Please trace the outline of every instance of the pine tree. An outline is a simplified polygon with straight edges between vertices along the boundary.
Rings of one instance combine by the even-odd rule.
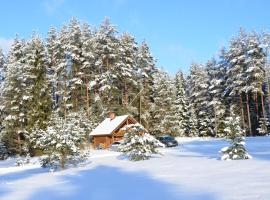
[[[269,134],[269,123],[268,118],[260,118],[259,123],[259,128],[258,126],[257,130],[260,136],[261,135],[265,135]]]
[[[151,107],[152,104],[153,106],[154,80],[154,75],[157,71],[156,67],[155,66],[155,61],[153,57],[150,52],[150,50],[146,42],[143,42],[139,47],[137,52],[136,59],[136,63],[139,79],[141,83],[140,89],[141,89],[140,97],[139,102],[140,100],[139,109],[139,119],[140,123],[144,125],[147,129],[149,129],[151,125],[149,119],[152,118]]]
[[[210,103],[209,103],[211,99],[208,90],[209,86],[207,73],[204,67],[200,65],[196,64],[192,64],[191,66],[191,70],[190,75],[188,78],[188,83],[189,99],[190,103],[194,110],[196,115],[197,120],[198,136],[213,136],[213,129],[211,121],[211,110]]]
[[[135,161],[146,160],[150,158],[152,154],[157,154],[158,152],[157,148],[163,146],[160,142],[148,133],[146,129],[139,124],[132,124],[130,125],[126,125],[123,129],[123,131],[126,131],[126,134],[125,134],[123,143],[119,145],[119,151],[123,153],[124,156],[133,161]]]
[[[106,17],[95,35],[93,43],[94,55],[96,59],[95,64],[96,74],[95,81],[97,85],[97,92],[96,96],[99,96],[103,105],[102,111],[101,115],[104,115],[109,110],[114,110],[118,103],[116,103],[118,98],[117,91],[119,91],[116,84],[118,80],[115,71],[115,67],[118,61],[117,50],[119,46],[119,41],[116,35],[117,32],[115,26],[111,25],[109,19]],[[116,93],[116,95],[113,94]]]
[[[225,77],[226,70],[225,68],[226,66],[222,58],[218,64],[215,59],[213,59],[206,64],[206,68],[208,75],[208,81],[209,86],[208,90],[210,94],[210,103],[211,117],[210,122],[211,120],[211,126],[213,127],[214,131],[214,136],[219,137],[223,137],[224,130],[224,122],[226,109],[224,100],[225,82]]]
[[[46,129],[44,130],[36,128],[31,134],[31,141],[35,146],[37,148],[42,149],[47,156],[41,160],[41,165],[44,167],[51,167],[56,168],[60,167],[63,169],[69,164],[75,165],[84,160],[85,156],[81,150],[81,146],[85,141],[87,136],[86,134],[91,128],[92,124],[89,124],[89,122],[85,121],[86,116],[82,113],[70,113],[64,118],[60,116],[56,113],[54,113]]]
[[[175,114],[174,116],[175,108],[174,104],[175,94],[174,88],[172,82],[172,81],[166,72],[159,70],[154,76],[154,85],[153,102],[154,102],[151,107],[152,116],[150,130],[151,134],[157,135],[161,135],[168,134],[175,136],[178,134],[177,129],[177,122]]]
[[[223,154],[221,158],[223,160],[233,160],[246,159],[250,159],[251,157],[247,152],[245,146],[244,130],[242,129],[240,125],[241,119],[232,112],[231,116],[226,118],[225,126],[226,126],[225,130],[227,137],[230,141],[231,145],[229,147],[225,147],[221,149],[221,153]]]
[[[5,57],[3,53],[1,47],[0,50],[0,99],[1,97],[3,92],[3,88],[5,75]]]
[[[175,105],[176,109],[174,114],[175,114],[178,125],[178,129],[177,131],[180,136],[189,136],[189,122],[188,107],[188,103],[186,94],[185,89],[186,85],[183,73],[180,71],[178,71],[175,77],[176,96],[175,101]]]
[[[25,151],[23,141],[26,131],[24,127],[27,121],[26,116],[27,110],[25,107],[24,101],[28,98],[24,96],[25,88],[25,84],[23,75],[25,72],[24,67],[25,69],[25,42],[16,37],[12,45],[7,59],[5,80],[4,85],[3,96],[1,101],[2,105],[3,118],[3,124],[4,128],[2,132],[2,140],[4,144],[7,148],[9,154],[17,154],[22,155]]]
[[[38,36],[35,35],[27,42],[25,50],[25,64],[24,73],[23,77],[25,86],[23,99],[24,106],[27,110],[26,121],[25,127],[28,132],[31,132],[31,129],[35,126],[42,129],[46,128],[46,125],[49,119],[50,114],[52,110],[51,92],[50,83],[48,77],[48,62],[44,44]]]
[[[130,91],[138,91],[139,93],[139,85],[137,81],[136,65],[135,61],[137,50],[137,45],[133,37],[128,34],[129,33],[124,33],[120,38],[118,52],[119,59],[120,58],[115,67],[116,73],[117,78],[119,81],[117,85],[122,90],[120,94],[122,96],[121,101],[121,102],[125,109],[124,108],[123,112],[128,112],[134,114],[138,114],[137,109],[134,105],[130,105],[130,101],[129,100],[132,96],[134,99],[135,94]]]

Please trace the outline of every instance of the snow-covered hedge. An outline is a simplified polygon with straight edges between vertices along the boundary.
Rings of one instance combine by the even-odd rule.
[[[157,148],[163,146],[163,144],[161,143],[147,132],[147,131],[144,127],[137,123],[137,124],[126,125],[122,130],[126,132],[123,143],[121,143],[119,147],[119,151],[123,153],[124,156],[133,161],[145,160],[150,158],[152,154],[157,154],[159,153]]]

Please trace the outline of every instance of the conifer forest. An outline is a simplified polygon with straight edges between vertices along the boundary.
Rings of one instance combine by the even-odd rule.
[[[230,124],[227,120],[232,115],[239,117],[239,124],[243,130],[243,136],[255,136],[269,134],[270,103],[270,70],[268,49],[270,45],[270,34],[266,32],[248,32],[242,29],[231,38],[227,46],[217,49],[218,55],[210,59],[205,63],[192,63],[189,72],[178,71],[175,75],[169,74],[157,65],[150,48],[146,41],[138,43],[134,37],[128,33],[121,33],[106,17],[99,27],[92,27],[85,23],[81,23],[77,18],[73,18],[59,29],[51,28],[44,38],[33,32],[31,39],[26,39],[16,36],[9,52],[4,54],[0,49],[0,151],[6,151],[10,154],[23,155],[37,153],[39,149],[43,149],[53,138],[61,143],[61,139],[52,133],[65,129],[75,131],[70,142],[75,146],[89,140],[87,134],[112,111],[119,115],[130,114],[149,131],[151,135],[158,136],[168,134],[173,136],[198,137],[210,137],[227,138],[226,129]],[[73,124],[82,123],[75,129]],[[68,151],[73,152],[75,148],[69,147]],[[60,154],[69,154],[59,149]],[[51,131],[46,135],[47,128]]]

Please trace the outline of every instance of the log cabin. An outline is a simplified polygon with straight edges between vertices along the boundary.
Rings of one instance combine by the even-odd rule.
[[[101,147],[105,149],[109,148],[109,147],[113,142],[117,141],[122,140],[125,133],[125,131],[121,130],[125,125],[134,124],[138,123],[137,122],[134,118],[128,115],[116,116],[115,113],[110,113],[108,118],[107,118],[98,125],[90,134],[91,137],[93,137],[93,144],[94,148]]]

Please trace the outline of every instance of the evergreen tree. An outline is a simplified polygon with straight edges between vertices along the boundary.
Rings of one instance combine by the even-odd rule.
[[[1,48],[0,49],[0,99],[1,97],[3,92],[3,88],[5,75],[5,58]]]
[[[124,156],[133,161],[146,160],[150,158],[152,154],[157,154],[158,152],[157,148],[163,146],[160,142],[148,133],[146,129],[139,124],[130,124],[132,125],[127,125],[122,129],[126,132],[123,143],[119,146],[119,151],[123,153]]]
[[[260,136],[261,135],[265,135],[269,134],[269,123],[268,118],[260,118],[259,123],[259,128],[258,126],[257,130]]]
[[[52,109],[51,92],[50,83],[48,77],[48,62],[44,44],[38,36],[34,35],[27,43],[25,49],[25,59],[23,79],[23,83],[25,86],[23,96],[23,104],[26,111],[26,122],[24,125],[25,129],[29,134],[34,126],[42,129],[46,128]]]
[[[151,107],[152,117],[151,121],[150,132],[155,135],[159,135],[168,134],[175,136],[178,134],[177,129],[177,122],[176,117],[174,113],[176,109],[174,103],[175,95],[175,91],[173,86],[172,81],[166,72],[159,70],[154,76],[154,85],[153,102],[154,102]]]
[[[208,75],[208,81],[209,86],[208,90],[210,94],[210,99],[211,99],[209,103],[210,104],[211,116],[211,126],[213,127],[214,131],[214,136],[221,137],[223,137],[224,129],[224,125],[225,113],[226,109],[224,99],[225,84],[225,80],[226,66],[222,58],[218,64],[215,59],[213,59],[206,64],[206,68]]]
[[[193,108],[195,112],[197,120],[197,127],[199,132],[199,136],[213,136],[213,130],[211,121],[211,117],[210,96],[208,90],[209,86],[208,79],[208,75],[204,67],[200,65],[194,64],[192,64],[191,69],[190,75],[188,79],[188,84],[189,98],[191,105]]]
[[[136,59],[136,64],[139,77],[139,81],[141,82],[140,90],[141,89],[140,97],[139,112],[139,120],[141,124],[142,124],[148,129],[150,128],[151,124],[149,119],[152,118],[151,105],[153,105],[154,81],[154,74],[155,74],[157,70],[155,66],[155,61],[153,57],[150,52],[150,50],[146,42],[143,42],[139,47],[137,52]]]
[[[93,43],[94,55],[96,59],[95,64],[96,74],[95,81],[97,85],[97,94],[100,98],[103,105],[102,110],[100,114],[103,115],[109,110],[115,109],[117,107],[119,95],[119,90],[117,87],[117,81],[118,81],[115,70],[117,62],[119,61],[118,56],[117,50],[119,46],[119,41],[116,35],[117,32],[115,26],[111,25],[107,17],[103,22],[95,35]]]
[[[44,130],[36,128],[31,134],[31,141],[35,146],[37,148],[42,149],[47,156],[41,160],[41,165],[44,167],[51,167],[56,168],[61,167],[63,170],[67,164],[71,164],[75,165],[82,161],[86,156],[81,152],[81,148],[82,144],[86,141],[87,133],[93,124],[92,124],[85,120],[86,117],[83,113],[79,112],[77,113],[69,113],[66,119],[60,116],[56,113],[53,114],[49,123],[46,129]]]
[[[226,118],[226,122],[225,123],[226,127],[224,130],[226,133],[227,137],[230,141],[231,145],[229,147],[225,147],[221,149],[221,153],[223,154],[221,158],[223,160],[233,160],[246,159],[250,159],[251,157],[247,152],[245,146],[244,130],[241,128],[240,123],[240,117],[237,116],[232,112],[231,116]]]
[[[2,132],[2,140],[4,144],[7,148],[9,154],[23,154],[25,151],[23,141],[25,137],[26,130],[25,129],[25,125],[27,121],[26,115],[27,111],[25,107],[25,103],[24,101],[28,99],[24,94],[26,85],[24,79],[23,75],[25,72],[25,42],[16,37],[12,45],[7,59],[6,72],[5,82],[4,83],[3,96],[1,100],[3,116],[3,124],[4,128]]]
[[[176,109],[174,114],[175,114],[178,126],[178,130],[177,131],[180,136],[189,136],[189,117],[190,119],[188,112],[188,103],[186,94],[185,89],[186,85],[183,73],[180,71],[178,71],[175,78],[176,95],[175,100],[175,105]]]

